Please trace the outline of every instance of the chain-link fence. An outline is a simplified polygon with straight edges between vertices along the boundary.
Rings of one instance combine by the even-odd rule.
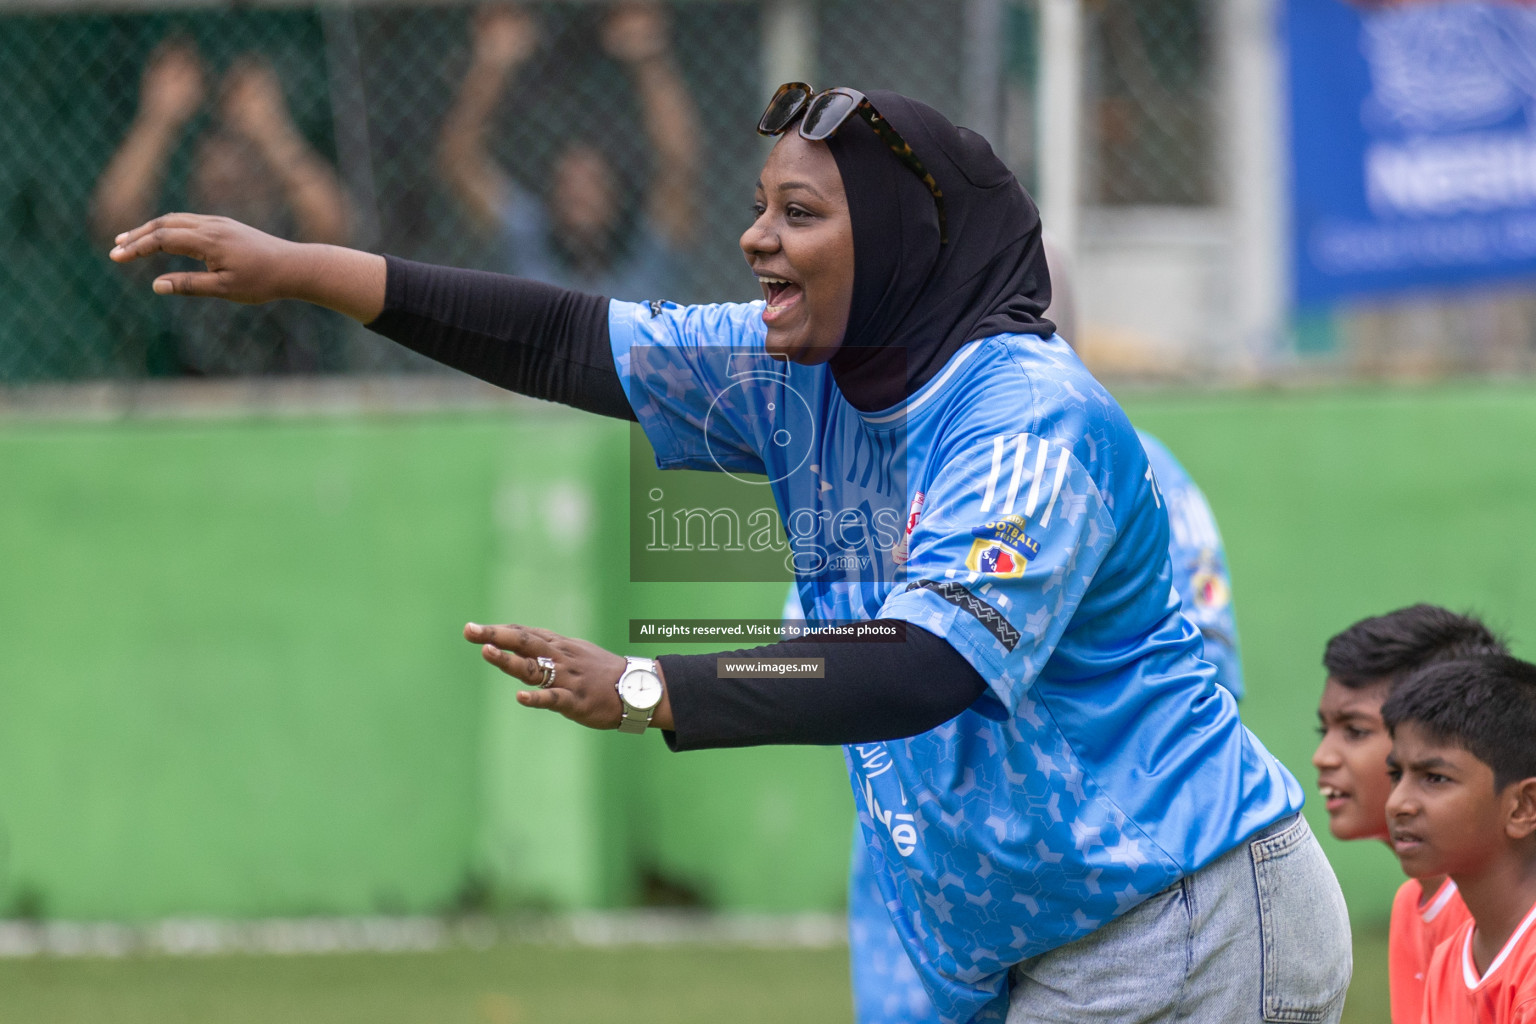
[[[1089,119],[1086,128],[1090,168],[1085,188],[1087,201],[1103,205],[1208,205],[1215,202],[1214,159],[1218,129],[1214,99],[1212,19],[1207,0],[1097,0],[1086,5],[1090,26],[1086,50]]]
[[[750,130],[778,70],[771,37],[774,2],[693,2],[643,9],[560,2],[505,8],[393,5],[0,11],[0,226],[9,247],[0,265],[0,382],[155,376],[419,370],[420,362],[339,317],[288,302],[253,308],[154,298],[147,283],[175,261],[122,269],[104,258],[112,235],[156,213],[179,208],[228,214],[289,237],[336,241],[422,260],[521,273],[623,297],[694,300],[756,297],[735,247],[765,144]],[[964,124],[978,119],[1027,184],[1033,176],[1036,39],[1034,10],[1027,2],[800,0],[803,68],[819,82],[895,88],[923,98]],[[1089,141],[1095,156],[1091,201],[1201,203],[1211,198],[1203,0],[1105,0],[1092,13]]]

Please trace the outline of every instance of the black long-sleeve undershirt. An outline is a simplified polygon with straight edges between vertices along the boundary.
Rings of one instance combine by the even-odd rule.
[[[947,641],[913,624],[892,622],[906,632],[902,641],[827,641],[808,638],[723,654],[666,655],[659,658],[671,703],[675,729],[665,734],[670,747],[682,750],[774,744],[841,744],[899,739],[937,727],[965,710],[987,691],[984,679]],[[717,658],[824,658],[824,678],[718,678]]]
[[[896,739],[926,731],[960,714],[986,691],[984,679],[947,641],[906,623],[903,641],[830,642],[807,638],[736,653],[738,657],[825,658],[823,679],[717,679],[717,654],[664,656],[661,660],[676,728],[666,739],[675,750],[769,744],[836,744]],[[369,328],[417,352],[505,389],[615,418],[636,419],[612,360],[608,326],[608,300],[520,278],[434,266],[388,256],[385,307]]]
[[[568,405],[605,416],[632,420],[636,419],[613,363],[608,330],[608,299],[513,276],[428,265],[387,256],[385,307],[369,328],[421,354],[507,390]]]

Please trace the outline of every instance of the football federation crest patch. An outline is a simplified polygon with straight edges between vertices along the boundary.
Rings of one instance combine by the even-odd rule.
[[[1022,576],[1028,562],[1038,555],[1040,548],[1039,543],[1025,534],[1025,519],[1017,515],[1010,515],[972,529],[974,541],[966,562],[966,567],[972,571],[1002,578],[1017,578]]]

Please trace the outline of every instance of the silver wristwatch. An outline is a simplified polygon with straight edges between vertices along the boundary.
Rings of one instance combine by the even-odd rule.
[[[663,686],[654,660],[648,658],[628,657],[626,668],[615,686],[623,706],[623,714],[618,728],[620,732],[636,734],[644,733],[663,695]]]

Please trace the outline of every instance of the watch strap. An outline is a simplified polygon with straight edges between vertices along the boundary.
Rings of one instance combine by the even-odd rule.
[[[645,710],[633,708],[625,704],[618,731],[622,733],[640,734],[646,731],[654,714],[654,708]]]

